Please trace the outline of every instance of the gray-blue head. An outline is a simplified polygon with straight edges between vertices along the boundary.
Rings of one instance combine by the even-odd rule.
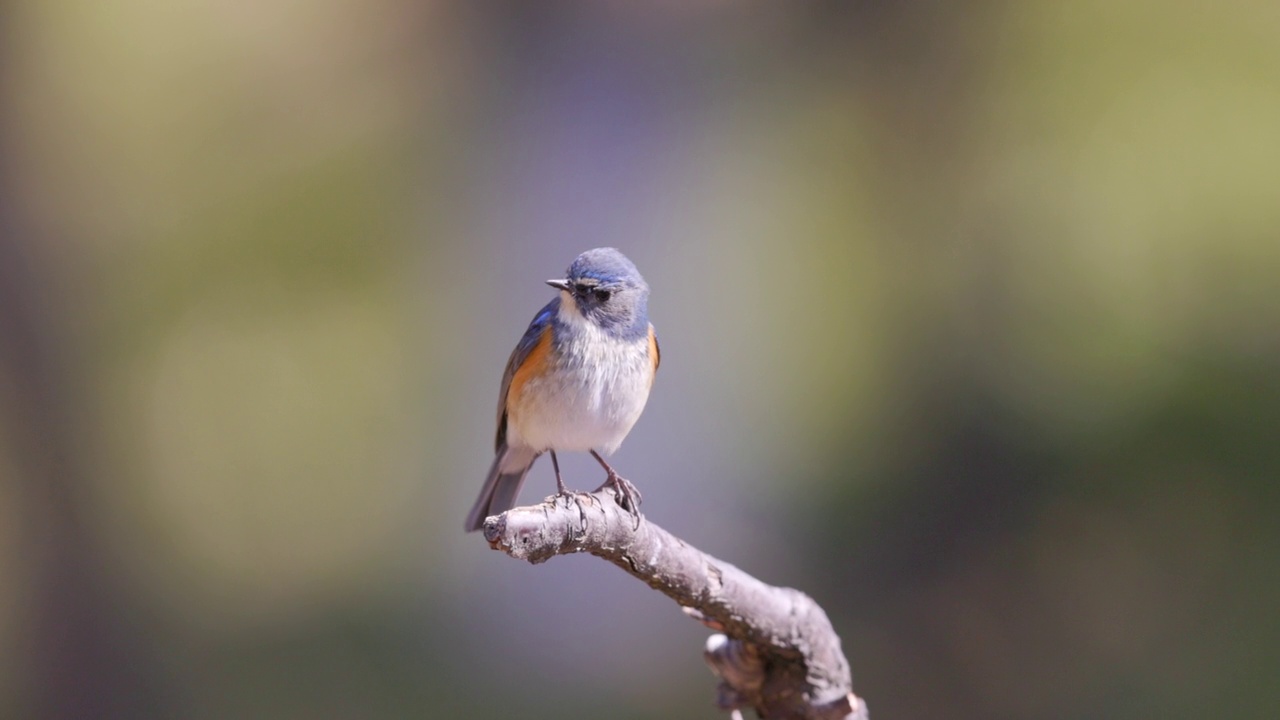
[[[578,256],[568,268],[564,279],[547,280],[547,284],[561,290],[562,312],[576,313],[602,328],[629,337],[646,335],[648,331],[647,302],[650,289],[633,263],[615,248],[597,248],[585,252]]]

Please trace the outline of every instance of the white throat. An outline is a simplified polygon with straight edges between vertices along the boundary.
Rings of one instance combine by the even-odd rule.
[[[561,291],[561,301],[558,312],[558,318],[563,322],[569,325],[580,328],[594,328],[593,324],[583,315],[572,294],[566,291]]]

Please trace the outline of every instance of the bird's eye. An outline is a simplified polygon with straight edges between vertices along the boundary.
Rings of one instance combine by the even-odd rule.
[[[605,302],[609,300],[611,293],[609,290],[601,289],[596,289],[594,292],[594,296],[597,301],[601,302]]]

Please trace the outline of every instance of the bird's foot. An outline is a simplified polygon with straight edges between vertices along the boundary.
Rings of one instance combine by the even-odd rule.
[[[606,481],[597,491],[611,486],[615,491],[618,504],[632,515],[635,521],[635,528],[639,527],[640,517],[639,506],[642,501],[642,496],[638,489],[628,480],[622,477],[615,472],[610,472]]]
[[[578,499],[582,492],[569,489],[562,484],[557,487],[555,493],[549,498],[556,506],[561,505],[571,508]]]

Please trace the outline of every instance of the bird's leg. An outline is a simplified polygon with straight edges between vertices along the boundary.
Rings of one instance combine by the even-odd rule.
[[[607,481],[600,487],[612,486],[619,495],[619,504],[634,516],[638,528],[640,515],[638,507],[642,500],[640,492],[632,483],[619,475],[594,449],[589,452],[596,459],[607,472]]]
[[[551,449],[550,454],[557,484],[557,494],[563,496],[570,495],[562,479],[557,457],[555,451]]]

